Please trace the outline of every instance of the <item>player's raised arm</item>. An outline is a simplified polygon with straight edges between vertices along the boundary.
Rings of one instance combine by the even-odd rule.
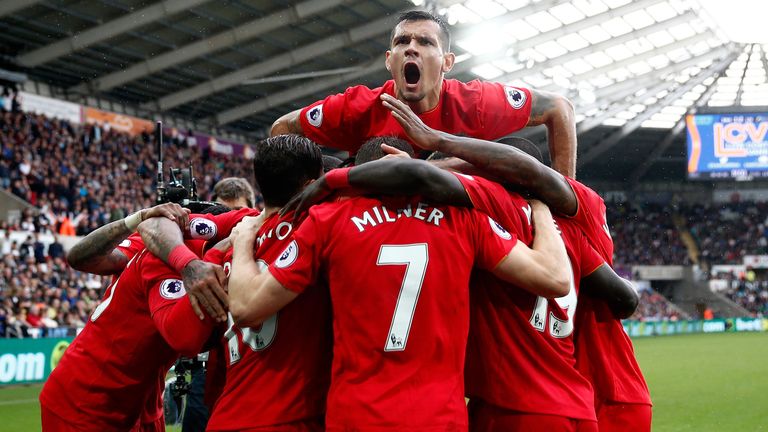
[[[272,137],[284,134],[294,134],[303,135],[303,131],[300,120],[301,109],[298,109],[284,115],[277,119],[273,124],[270,131],[270,136]]]
[[[77,270],[103,275],[108,275],[122,272],[128,261],[128,257],[115,247],[137,230],[138,225],[144,220],[157,218],[165,220],[171,225],[177,228],[187,226],[189,211],[174,203],[167,203],[150,208],[140,210],[123,219],[109,223],[91,232],[71,248],[66,256],[67,261],[71,267]]]
[[[230,312],[236,326],[243,327],[250,327],[257,326],[297,297],[297,293],[287,289],[267,271],[261,272],[253,256],[257,230],[264,221],[264,217],[246,217],[233,229],[231,237],[233,246],[232,265],[228,283],[230,299]]]
[[[410,138],[418,145],[426,149],[443,152],[459,158],[469,163],[477,170],[488,175],[519,186],[531,192],[549,206],[557,213],[569,216],[574,215],[578,208],[575,194],[561,174],[543,164],[533,157],[511,146],[473,138],[456,136],[430,128],[405,104],[387,95],[382,95],[383,104],[391,110],[393,116],[401,125]]]
[[[548,142],[553,168],[558,172],[569,177],[575,178],[576,170],[576,161],[577,139],[574,110],[572,103],[567,98],[554,93],[537,90],[531,90],[532,102],[530,118],[527,126],[545,125],[548,132]]]
[[[523,242],[518,242],[506,257],[492,272],[498,277],[540,296],[551,298],[564,296],[568,293],[572,276],[567,253],[563,242],[556,228],[550,212],[546,205],[537,200],[531,202],[535,232],[533,247],[529,249]]]
[[[608,264],[604,263],[590,274],[582,278],[580,283],[581,291],[590,296],[605,300],[616,317],[620,319],[624,319],[629,317],[634,313],[638,306],[639,302],[639,298],[637,293],[630,282],[616,274]]]

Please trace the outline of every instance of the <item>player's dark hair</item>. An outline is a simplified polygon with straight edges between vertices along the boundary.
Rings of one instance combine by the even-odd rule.
[[[246,179],[237,177],[229,177],[223,179],[216,183],[213,190],[213,200],[220,199],[227,201],[234,201],[244,197],[247,207],[253,208],[255,203],[255,197],[253,189]]]
[[[415,155],[414,150],[408,142],[402,139],[392,136],[380,136],[371,138],[362,145],[355,156],[355,165],[360,165],[364,163],[380,159],[387,154],[381,149],[381,144],[385,144],[407,153],[412,157]]]
[[[339,167],[343,162],[342,160],[336,157],[328,155],[323,155],[322,158],[323,168],[323,172],[326,173],[331,170]]]
[[[399,16],[396,24],[393,28],[390,35],[390,45],[394,38],[397,25],[405,21],[432,21],[438,24],[440,30],[439,39],[444,52],[450,52],[451,40],[451,36],[449,26],[442,18],[427,11],[421,10],[411,10],[403,13]]]
[[[532,142],[524,138],[520,137],[513,136],[510,136],[499,139],[496,142],[514,147],[531,156],[538,160],[539,162],[544,163],[543,156],[541,150]]]
[[[297,135],[278,135],[259,142],[256,146],[254,161],[254,168],[256,183],[264,199],[265,204],[269,206],[281,207],[287,203],[293,195],[300,191],[309,180],[317,179],[322,173],[323,167],[320,147],[308,138]]]
[[[214,204],[203,209],[198,213],[203,214],[217,215],[233,211],[225,205],[221,204]]]

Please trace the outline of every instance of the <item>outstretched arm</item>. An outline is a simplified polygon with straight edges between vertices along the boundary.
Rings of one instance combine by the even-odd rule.
[[[427,162],[415,159],[393,158],[370,162],[347,169],[333,170],[308,186],[283,207],[281,213],[285,214],[291,210],[295,210],[296,217],[300,218],[311,206],[323,200],[340,188],[348,187],[366,193],[407,196],[419,195],[434,203],[468,207],[473,206],[463,186],[456,176]]]
[[[69,264],[74,269],[91,273],[103,275],[109,275],[119,273],[124,269],[128,261],[128,257],[116,248],[119,244],[135,231],[143,219],[163,219],[173,226],[187,226],[189,211],[174,203],[167,203],[150,208],[141,210],[121,220],[115,221],[101,227],[90,233],[70,249],[66,257]]]
[[[422,148],[439,151],[453,155],[467,162],[482,172],[509,183],[517,185],[531,192],[549,206],[555,213],[571,216],[577,212],[577,202],[576,197],[569,185],[562,175],[523,152],[511,146],[488,141],[454,135],[432,129],[422,122],[407,105],[388,95],[382,95],[383,104],[391,110],[394,117],[413,141]]]
[[[634,313],[638,306],[639,302],[639,298],[637,293],[629,281],[617,275],[611,267],[604,262],[598,269],[581,279],[580,286],[581,291],[590,296],[606,301],[616,317],[622,319],[628,318]]]
[[[565,246],[556,228],[550,212],[546,205],[539,201],[532,201],[533,221],[536,235],[531,249],[520,241],[492,272],[498,277],[540,296],[551,298],[564,296],[568,293],[572,276]]]
[[[543,124],[547,127],[549,149],[552,161],[552,167],[558,172],[566,176],[575,178],[576,170],[576,161],[577,139],[573,104],[563,96],[550,92],[535,90],[531,90],[532,98],[532,105],[530,118],[527,126],[535,126]]]

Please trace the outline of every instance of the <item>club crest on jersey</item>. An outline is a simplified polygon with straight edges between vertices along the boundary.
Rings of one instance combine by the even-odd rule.
[[[127,239],[126,239],[122,241],[118,246],[123,248],[127,248],[131,246],[131,240]]]
[[[177,279],[166,279],[161,283],[160,288],[160,293],[162,297],[170,300],[174,300],[183,297],[186,293],[184,286],[182,281]]]
[[[298,256],[298,245],[295,240],[290,243],[276,261],[274,265],[278,268],[285,268],[293,264],[296,260]]]
[[[308,123],[315,127],[320,127],[322,123],[323,117],[323,106],[324,105],[320,104],[307,111],[306,115]]]
[[[217,232],[217,227],[215,223],[204,218],[194,218],[190,223],[190,234],[193,239],[202,239],[209,240],[215,237]]]
[[[497,235],[503,239],[508,240],[512,239],[512,235],[507,231],[497,222],[490,217],[488,217],[489,222],[492,229]]]
[[[522,91],[516,88],[512,87],[505,87],[505,91],[507,99],[509,103],[513,108],[518,109],[522,108],[525,104],[526,100],[526,94]]]

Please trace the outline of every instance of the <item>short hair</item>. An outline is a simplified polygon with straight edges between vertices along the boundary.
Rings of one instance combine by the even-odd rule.
[[[530,141],[524,138],[515,136],[508,136],[497,140],[496,142],[510,146],[516,148],[521,151],[533,157],[539,161],[539,162],[543,163],[543,156],[541,151],[537,145]]]
[[[255,197],[254,190],[246,179],[235,177],[229,177],[223,179],[216,183],[213,190],[213,200],[220,199],[227,201],[234,201],[241,198],[246,199],[247,207],[252,208],[255,203]]]
[[[372,161],[377,160],[385,156],[386,154],[381,148],[381,144],[386,144],[396,148],[407,153],[412,157],[414,157],[415,153],[411,145],[406,141],[394,136],[381,136],[371,138],[362,145],[355,156],[355,165],[360,165]]]
[[[336,157],[328,155],[323,155],[322,158],[323,168],[323,172],[326,173],[331,170],[339,167],[343,162],[342,160]]]
[[[256,145],[254,161],[254,168],[256,183],[260,190],[266,205],[280,207],[284,206],[292,196],[299,192],[309,180],[317,179],[322,174],[322,154],[319,146],[308,138],[298,135],[279,135],[262,140]]]
[[[440,31],[439,38],[444,52],[449,52],[451,44],[451,36],[449,27],[445,20],[438,16],[427,11],[421,10],[411,10],[400,14],[397,21],[390,34],[390,45],[394,38],[396,29],[399,24],[406,21],[432,21],[438,24]]]

